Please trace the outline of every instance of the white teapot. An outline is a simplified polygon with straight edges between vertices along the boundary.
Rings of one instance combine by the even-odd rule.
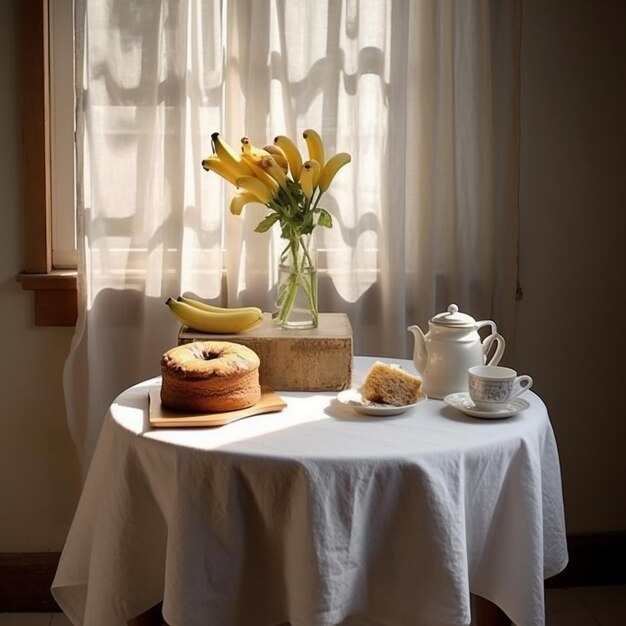
[[[459,312],[456,304],[451,304],[446,312],[435,315],[429,322],[429,332],[425,335],[418,326],[410,326],[407,330],[413,333],[415,341],[413,360],[415,367],[423,378],[423,391],[428,397],[441,399],[450,393],[468,391],[468,368],[477,365],[497,365],[502,357],[505,347],[504,337],[497,333],[496,323],[490,320],[477,321],[469,315]],[[491,333],[482,341],[478,331],[485,326],[491,326]],[[494,354],[487,363],[487,355],[494,341],[497,345]]]

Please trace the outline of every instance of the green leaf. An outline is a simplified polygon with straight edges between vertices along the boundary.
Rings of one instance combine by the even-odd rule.
[[[297,237],[297,230],[294,230],[293,226],[289,224],[281,223],[281,238],[285,239],[290,241]]]
[[[266,232],[278,221],[280,216],[276,213],[272,213],[265,218],[256,226],[255,231],[261,233]]]
[[[332,228],[333,224],[332,217],[325,209],[320,208],[319,211],[318,225],[323,226],[328,228]]]

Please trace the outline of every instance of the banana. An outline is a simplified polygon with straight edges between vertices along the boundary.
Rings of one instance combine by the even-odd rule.
[[[241,140],[243,153],[244,158],[249,162],[251,161],[258,165],[263,158],[271,155],[266,150],[253,146],[249,138],[244,136]]]
[[[227,181],[234,185],[237,179],[240,175],[236,173],[228,167],[216,155],[212,155],[202,161],[202,167],[207,171],[213,171],[215,172]]]
[[[263,150],[267,151],[274,159],[284,172],[286,174],[288,173],[289,167],[288,161],[284,152],[281,148],[272,144],[270,144],[263,147]]]
[[[257,197],[258,201],[264,204],[268,204],[273,198],[275,194],[271,192],[269,188],[258,178],[251,176],[244,176],[236,179],[236,185],[241,188],[251,193]],[[274,182],[278,189],[278,184]]]
[[[260,180],[268,189],[274,197],[277,194],[279,185],[275,179],[264,169],[260,166],[260,162],[256,163],[252,160],[248,160],[248,156],[244,154],[243,157],[248,163],[253,173],[253,176]]]
[[[215,132],[211,136],[215,154],[219,157],[223,164],[237,176],[251,175],[252,171],[248,165],[235,150],[220,137],[219,133]]]
[[[268,156],[263,158],[260,163],[260,167],[274,179],[281,187],[286,188],[287,186],[287,177],[284,171],[272,156]]]
[[[339,169],[351,161],[351,155],[342,151],[341,153],[336,154],[327,161],[322,170],[319,178],[318,185],[322,193],[328,189]]]
[[[288,162],[291,175],[294,181],[298,182],[300,178],[302,166],[302,159],[301,154],[295,143],[288,137],[283,135],[282,135],[280,135],[274,138],[274,144],[284,152]]]
[[[312,196],[317,184],[317,179],[319,178],[320,166],[318,162],[314,160],[311,160],[304,163],[300,178],[300,182],[303,192],[309,200]]]
[[[261,312],[260,308],[255,306],[237,307],[222,307],[210,304],[198,299],[181,295],[177,297],[177,301],[182,302],[209,312],[228,314],[229,313],[249,311],[253,311],[257,313]]]
[[[320,135],[314,129],[308,129],[304,131],[303,136],[306,141],[309,154],[309,159],[317,161],[322,169],[325,164],[325,152],[324,143]]]
[[[242,192],[232,197],[229,207],[230,213],[234,215],[240,215],[245,205],[249,203],[259,203],[257,196],[250,192]]]
[[[197,301],[192,305],[184,301],[168,298],[166,303],[173,315],[180,322],[190,328],[198,331],[215,334],[230,334],[242,332],[255,326],[263,320],[263,312],[257,307],[246,307],[221,310],[221,307],[213,307]],[[218,310],[209,310],[213,308]]]

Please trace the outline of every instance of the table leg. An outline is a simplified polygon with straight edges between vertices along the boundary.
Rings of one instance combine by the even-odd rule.
[[[497,605],[486,599],[476,595],[474,597],[474,606],[476,626],[511,626],[511,621],[501,609]]]

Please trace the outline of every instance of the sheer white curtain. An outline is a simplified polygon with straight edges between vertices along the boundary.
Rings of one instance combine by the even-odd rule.
[[[453,301],[474,317],[491,317],[512,337],[516,289],[518,140],[519,2],[511,1],[305,0],[76,0],[78,205],[80,233],[80,318],[65,373],[69,424],[87,467],[107,407],[121,389],[158,373],[161,353],[176,343],[177,326],[164,302],[187,290],[219,304],[272,306],[276,259],[280,248],[277,230],[263,235],[252,232],[265,210],[249,204],[240,218],[226,211],[232,190],[199,166],[210,151],[210,133],[218,131],[235,146],[244,134],[261,146],[283,133],[299,141],[303,149],[302,130],[311,127],[321,132],[329,152],[350,151],[353,162],[341,171],[324,199],[335,227],[316,231],[321,252],[320,311],[347,311],[353,326],[355,353],[405,357],[413,350],[407,324],[422,324]]]

